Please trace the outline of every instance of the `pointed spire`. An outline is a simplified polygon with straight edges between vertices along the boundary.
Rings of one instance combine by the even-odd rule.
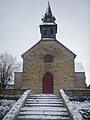
[[[57,24],[53,21],[55,21],[55,18],[52,14],[51,8],[49,3],[48,1],[48,6],[44,16],[42,19],[43,22],[40,26],[41,40],[45,39],[46,38],[50,38],[54,40],[56,39],[57,28]]]
[[[42,19],[43,22],[54,22],[55,20],[55,18],[52,14],[51,8],[49,3],[48,1],[48,6],[46,11],[45,14],[45,15]]]
[[[52,16],[52,13],[49,2],[48,1],[48,6],[45,14]]]

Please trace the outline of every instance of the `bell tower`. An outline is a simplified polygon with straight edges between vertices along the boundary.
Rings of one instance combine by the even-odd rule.
[[[41,40],[48,38],[51,38],[55,40],[56,38],[57,29],[57,25],[54,21],[57,19],[52,15],[52,13],[49,2],[48,3],[48,7],[43,18],[42,19],[42,24],[40,26]]]

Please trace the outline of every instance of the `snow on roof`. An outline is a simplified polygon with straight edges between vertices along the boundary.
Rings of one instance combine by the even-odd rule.
[[[75,72],[85,72],[84,68],[82,64],[83,63],[77,62],[75,64]]]
[[[8,85],[14,85],[14,80],[10,80],[9,82],[8,80]]]
[[[55,23],[50,23],[52,22],[47,23],[49,22],[45,22],[40,25],[55,25]]]
[[[53,38],[42,38],[42,40],[56,40]]]

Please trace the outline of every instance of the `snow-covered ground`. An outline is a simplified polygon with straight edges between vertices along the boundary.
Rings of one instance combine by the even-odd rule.
[[[60,92],[63,98],[66,103],[66,104],[68,107],[75,120],[90,120],[90,99],[88,99],[84,101],[78,101],[74,100],[70,101],[69,96],[67,96],[63,90],[60,90]],[[30,91],[26,91],[18,101],[17,104],[15,100],[0,100],[0,120],[1,120],[4,115],[5,117],[5,114],[9,111],[10,112],[11,111],[12,113],[13,110],[15,112],[19,111],[15,109],[17,108],[19,109],[22,105],[23,101],[27,98],[27,94],[28,95]],[[9,113],[8,118],[10,115]],[[16,104],[15,105],[15,106],[12,105]],[[12,108],[12,111],[11,110],[10,109]],[[15,107],[16,105],[16,108]]]
[[[12,107],[16,102],[15,100],[8,100],[4,99],[6,100],[0,100],[0,120],[1,120]]]
[[[87,100],[83,102],[75,101],[71,101],[72,105],[72,112],[74,113],[79,112],[81,114],[82,118],[86,120],[90,120],[90,101],[87,101]]]
[[[4,120],[13,120],[14,119],[16,115],[19,115],[17,114],[21,111],[20,110],[24,104],[24,103],[27,98],[29,94],[30,96],[30,90],[26,90],[23,94],[19,99],[13,106],[7,114],[3,119]]]
[[[75,101],[77,100],[73,101],[75,100],[70,101],[69,97],[67,96],[63,90],[60,90],[60,92],[64,100],[70,111],[73,116],[74,119],[77,120],[90,120],[90,98],[88,101],[88,99],[82,102],[83,101]]]

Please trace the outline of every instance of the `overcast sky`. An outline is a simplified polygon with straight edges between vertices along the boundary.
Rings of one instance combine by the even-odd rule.
[[[21,55],[36,43],[40,40],[41,36],[40,35],[40,31],[39,26],[41,23],[41,19],[45,12],[47,7],[48,1],[48,0],[0,0],[0,54],[6,51],[7,52],[12,55],[17,57],[18,61],[22,61]],[[77,61],[82,63],[84,68],[86,72],[86,78],[87,84],[90,84],[90,36],[90,0],[50,0],[50,4],[53,14],[56,18],[56,23],[58,24],[57,39],[59,41],[77,55],[76,60]]]

